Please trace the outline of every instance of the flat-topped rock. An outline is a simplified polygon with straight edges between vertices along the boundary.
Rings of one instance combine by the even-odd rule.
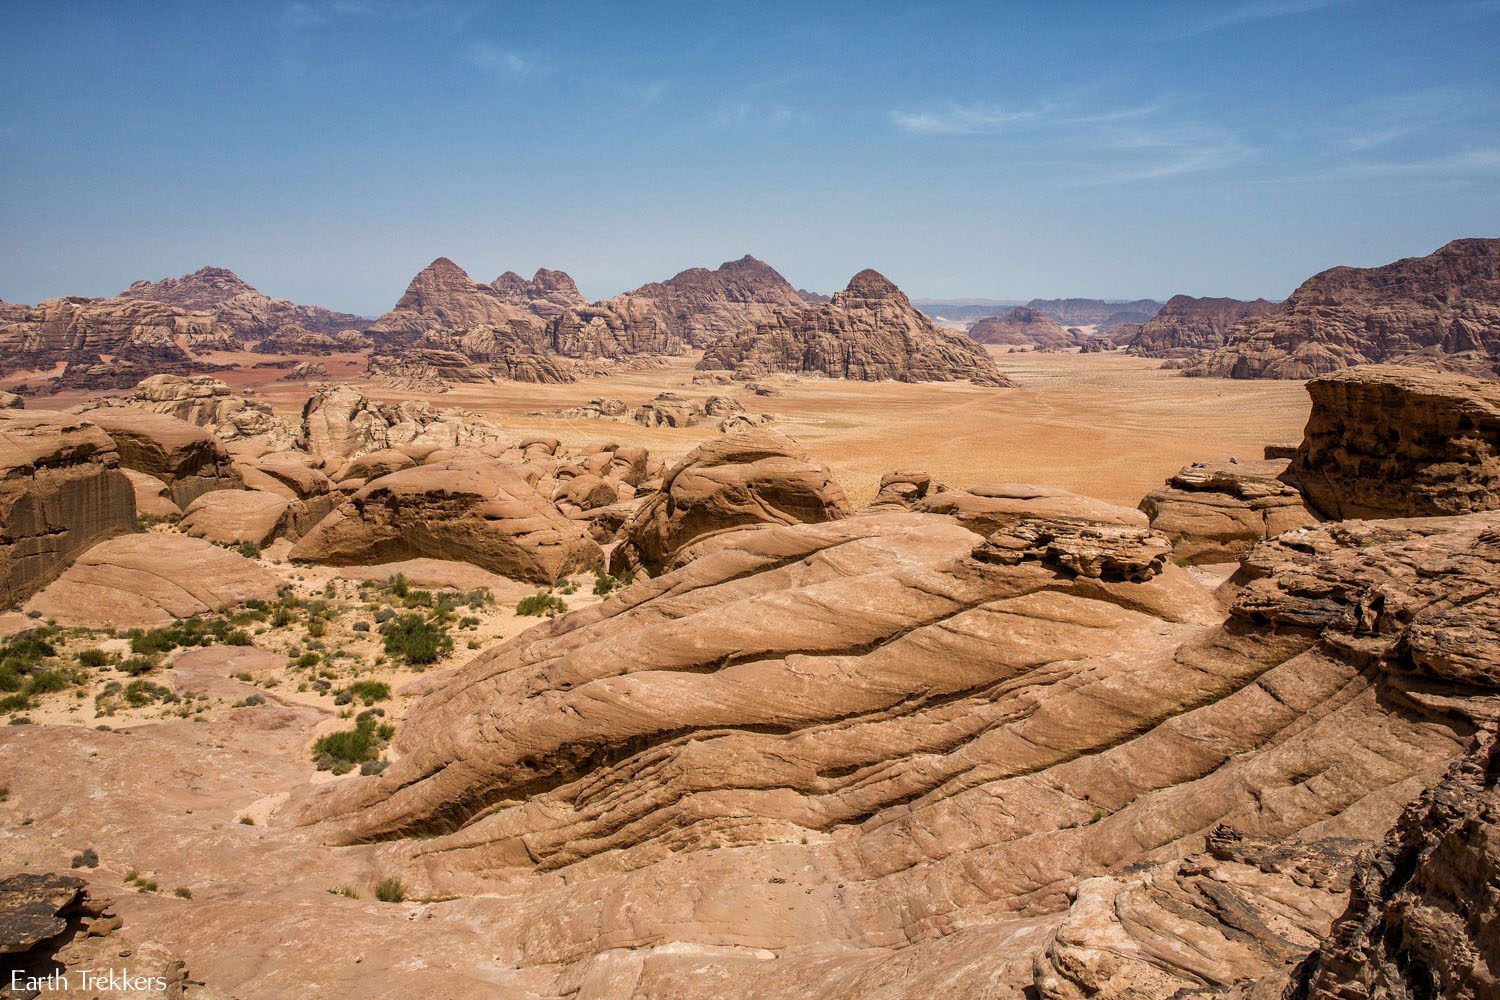
[[[110,436],[119,452],[121,465],[149,474],[169,484],[174,502],[184,507],[200,495],[213,490],[239,488],[242,484],[232,459],[215,438],[203,428],[166,414],[147,412],[131,407],[91,409],[86,416]]]
[[[1289,461],[1283,458],[1241,462],[1226,460],[1188,465],[1143,499],[1140,508],[1150,519],[1152,529],[1172,539],[1174,558],[1191,563],[1227,562],[1236,559],[1262,540],[1319,521],[1318,515],[1308,508],[1301,492],[1284,480]]]

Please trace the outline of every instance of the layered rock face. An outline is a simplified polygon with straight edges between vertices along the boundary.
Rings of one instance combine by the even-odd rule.
[[[447,258],[437,258],[416,276],[392,309],[377,319],[366,331],[378,344],[411,344],[429,330],[467,331],[480,325],[507,332],[524,340],[540,337],[543,324],[527,310],[517,305],[495,288],[475,282],[464,270]],[[531,341],[540,348],[542,340]]]
[[[667,472],[660,491],[649,498],[621,529],[621,544],[610,558],[615,570],[642,567],[657,574],[693,557],[703,544],[724,534],[760,526],[823,522],[849,516],[850,506],[826,467],[815,463],[795,442],[773,431],[755,430],[705,442]]]
[[[331,333],[310,330],[298,323],[282,323],[271,333],[254,344],[252,349],[257,353],[272,355],[299,354],[323,355],[347,351],[359,351],[370,347],[367,337],[357,330],[350,328]]]
[[[497,892],[506,896],[505,960],[524,970],[601,969],[601,951],[630,948],[633,961],[619,970],[634,993],[659,996],[696,982],[678,953],[714,951],[714,988],[756,996],[892,996],[1032,993],[1049,998],[1230,990],[1289,967],[1339,910],[1340,868],[1369,830],[1386,828],[1417,789],[1436,780],[1494,708],[1497,621],[1474,607],[1500,597],[1500,514],[1320,526],[1254,550],[1224,626],[1212,596],[1166,559],[1166,539],[1140,528],[1038,517],[983,537],[945,516],[897,511],[744,532],[681,567],[492,649],[413,705],[395,741],[399,756],[379,777],[316,790],[298,814],[333,842],[384,840],[380,858],[427,894]]]
[[[1286,993],[1287,1000],[1314,998],[1353,1000],[1381,997],[1489,997],[1500,994],[1500,938],[1495,931],[1500,896],[1500,743],[1492,730],[1481,732],[1466,756],[1409,808],[1378,850],[1361,862],[1354,876],[1350,905]]]
[[[1284,479],[1289,460],[1271,459],[1257,462],[1220,461],[1191,464],[1170,478],[1165,486],[1146,495],[1140,508],[1149,516],[1152,529],[1172,539],[1175,558],[1195,564],[1234,561],[1262,540],[1321,520],[1309,507],[1301,493]]]
[[[393,473],[371,481],[309,531],[291,550],[293,560],[338,565],[364,564],[424,557],[465,561],[510,578],[548,584],[572,573],[602,565],[603,553],[582,526],[566,517],[531,485],[519,469],[495,462],[457,460],[429,464]]]
[[[529,282],[514,272],[506,271],[490,285],[509,300],[545,320],[555,319],[567,310],[588,304],[572,278],[564,271],[539,268]]]
[[[1199,351],[1217,348],[1223,345],[1227,331],[1239,322],[1271,314],[1279,308],[1277,304],[1264,299],[1247,301],[1230,298],[1198,298],[1178,294],[1167,301],[1155,316],[1140,326],[1129,344],[1128,353],[1138,356],[1157,358],[1178,358],[1191,356]]]
[[[153,301],[120,298],[102,299],[71,297],[45,301],[33,308],[12,312],[13,318],[0,318],[0,370],[50,367],[62,362],[84,366],[108,354],[118,363],[147,367],[142,375],[162,366],[190,367],[196,362],[195,349],[222,347],[233,342],[229,334],[208,312],[195,312]]]
[[[32,410],[0,410],[0,607],[7,608],[33,594],[63,572],[77,555],[103,539],[137,529],[133,486],[119,469],[119,455],[111,438],[91,422],[67,414]]]
[[[1071,330],[1027,307],[1019,307],[1001,316],[984,317],[968,328],[968,335],[978,343],[1008,345],[1032,345],[1053,350],[1082,345],[1086,337],[1075,329]]]
[[[1384,365],[1341,371],[1308,383],[1313,405],[1304,437],[1287,474],[1317,510],[1330,517],[1391,517],[1451,514],[1500,508],[1500,384],[1449,374]]]
[[[1004,386],[1011,384],[982,349],[963,335],[935,328],[895,285],[872,269],[856,274],[846,289],[834,296],[830,304],[779,314],[768,322],[727,335],[708,348],[698,366],[699,370],[726,369],[753,375],[774,372],[810,373],[859,380],[934,381],[970,380],[978,384]]]
[[[1386,361],[1398,356],[1474,352],[1493,361],[1500,356],[1500,239],[1465,239],[1453,241],[1427,257],[1405,259],[1377,268],[1336,267],[1304,281],[1276,313],[1236,326],[1227,336],[1225,345],[1184,369],[1186,375],[1243,378],[1307,379],[1345,367]]]
[[[158,302],[188,310],[209,313],[239,341],[282,335],[280,328],[287,325],[317,334],[333,335],[345,330],[359,331],[369,324],[369,320],[350,314],[337,312],[316,306],[300,305],[265,295],[227,269],[209,266],[178,278],[169,278],[156,282],[136,281],[119,298]]]
[[[212,490],[241,488],[242,482],[232,459],[214,437],[202,428],[167,414],[144,412],[132,407],[95,409],[89,412],[89,419],[103,429],[117,448],[121,465],[150,475],[166,483],[179,507],[184,507],[199,496]]]
[[[663,316],[671,333],[695,347],[707,347],[719,338],[742,328],[770,321],[778,310],[798,310],[816,302],[808,299],[770,266],[749,254],[737,260],[725,262],[713,271],[701,267],[688,269],[665,281],[649,283],[627,294],[631,297],[651,301]]]

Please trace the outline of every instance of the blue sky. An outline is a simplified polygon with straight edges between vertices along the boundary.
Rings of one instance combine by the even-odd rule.
[[[506,269],[565,268],[595,297],[751,251],[803,286],[831,292],[871,265],[919,297],[1286,295],[1303,277],[1332,264],[1368,265],[1428,252],[1455,236],[1500,235],[1500,0],[1251,0],[1231,3],[559,4],[440,0],[302,0],[274,3],[6,3],[0,12],[0,299],[28,302],[59,294],[114,294],[134,278],[176,275],[210,262],[230,267],[268,293],[373,314],[390,306],[416,269],[445,254],[485,281]]]

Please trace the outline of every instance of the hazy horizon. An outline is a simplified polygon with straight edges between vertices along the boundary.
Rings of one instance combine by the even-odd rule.
[[[1334,265],[1370,266],[1428,253],[1455,238],[1500,233],[1500,94],[1492,48],[1500,17],[1495,0],[1455,0],[1418,7],[1380,0],[1252,0],[1223,4],[1086,4],[1044,9],[1024,4],[861,5],[853,7],[659,5],[628,10],[517,8],[476,0],[299,0],[263,5],[10,3],[0,13],[0,248],[0,299],[29,303],[65,294],[114,295],[134,280],[173,277],[210,264],[229,268],[267,294],[370,316],[389,308],[421,266],[447,255],[478,280],[545,267],[567,270],[592,299],[752,253],[799,286],[830,294],[869,266],[920,299],[1165,298],[1177,294],[1283,299],[1306,277]]]

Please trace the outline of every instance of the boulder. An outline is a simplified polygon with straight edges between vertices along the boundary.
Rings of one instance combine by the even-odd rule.
[[[371,481],[309,531],[290,552],[292,560],[344,566],[424,557],[464,561],[510,578],[548,584],[570,574],[602,565],[602,552],[583,528],[566,518],[513,467],[496,462],[455,459],[399,471]]]
[[[153,476],[168,484],[174,501],[182,508],[199,496],[212,490],[241,488],[242,482],[231,457],[207,430],[175,417],[125,407],[93,409],[87,416],[110,436],[119,452],[121,465]]]
[[[179,619],[237,607],[249,600],[273,600],[282,582],[265,567],[232,551],[199,538],[167,533],[150,533],[125,536],[98,543],[78,557],[70,568],[26,604],[26,608],[64,627],[125,629],[161,627]]]
[[[693,450],[668,472],[660,491],[649,498],[621,529],[621,543],[611,555],[611,566],[618,571],[639,566],[657,574],[692,556],[692,547],[724,533],[769,525],[822,522],[848,516],[851,507],[826,467],[814,463],[794,441],[774,431],[759,430],[710,440]]]
[[[1282,479],[1289,463],[1286,459],[1240,462],[1228,460],[1188,465],[1143,499],[1140,508],[1149,518],[1152,529],[1172,539],[1174,558],[1191,563],[1229,562],[1236,559],[1262,540],[1321,520],[1307,506],[1301,493]]]
[[[1286,474],[1318,511],[1330,518],[1404,517],[1451,514],[1500,508],[1500,384],[1445,373],[1383,365],[1343,371],[1311,381],[1307,387],[1313,403],[1303,441]]]
[[[119,455],[112,440],[104,431],[83,418],[53,411],[0,409],[0,605],[7,608],[33,594],[61,574],[79,553],[111,536],[136,530],[136,511],[131,481],[119,470]]]
[[[221,490],[203,495],[188,505],[180,526],[185,533],[217,542],[234,543],[249,542],[261,547],[267,545],[285,533],[288,510],[293,502],[283,496],[255,490]]]

